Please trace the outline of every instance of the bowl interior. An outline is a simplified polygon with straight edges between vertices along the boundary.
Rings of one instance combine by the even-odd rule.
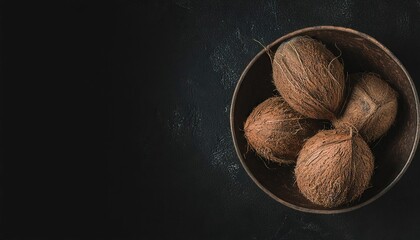
[[[418,140],[418,102],[416,90],[410,77],[392,53],[372,38],[364,34],[349,29],[334,27],[314,27],[294,32],[283,37],[268,46],[273,53],[281,43],[297,35],[303,35],[310,36],[323,42],[337,56],[341,51],[345,69],[349,73],[371,71],[377,73],[391,85],[399,93],[399,106],[396,121],[387,134],[371,146],[375,156],[375,170],[371,182],[371,187],[367,189],[359,199],[347,205],[331,209],[326,209],[311,203],[300,194],[293,175],[294,166],[279,166],[271,164],[257,156],[253,151],[247,151],[247,144],[243,131],[243,124],[253,108],[269,97],[278,94],[272,82],[272,70],[270,58],[265,52],[260,52],[244,71],[236,89],[232,103],[231,118],[232,132],[236,149],[243,165],[248,173],[258,186],[275,199],[290,207],[304,211],[320,213],[333,213],[349,211],[367,204],[386,192],[400,177],[408,166],[415,152]]]

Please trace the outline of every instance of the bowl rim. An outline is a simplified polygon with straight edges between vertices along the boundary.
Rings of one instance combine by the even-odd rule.
[[[235,87],[231,103],[230,114],[230,124],[232,137],[236,153],[237,154],[242,165],[248,175],[259,188],[272,198],[286,206],[296,210],[309,213],[324,214],[333,214],[349,212],[360,208],[373,202],[382,196],[394,186],[402,177],[411,163],[413,159],[417,149],[419,141],[419,134],[420,130],[419,126],[420,122],[419,100],[417,91],[414,83],[411,77],[399,59],[386,47],[374,38],[369,35],[350,28],[335,26],[313,26],[296,30],[286,34],[269,44],[266,48],[269,49],[277,44],[293,37],[298,36],[310,31],[338,31],[351,33],[366,39],[376,45],[388,55],[401,69],[407,77],[413,93],[415,101],[416,115],[416,130],[414,143],[407,161],[396,177],[385,188],[375,195],[367,200],[350,207],[346,207],[341,209],[313,209],[300,206],[294,204],[286,201],[276,196],[262,185],[254,176],[246,164],[239,149],[235,130],[234,115],[236,102],[238,93],[243,81],[249,70],[260,57],[265,54],[267,50],[263,49],[253,57],[242,73]]]

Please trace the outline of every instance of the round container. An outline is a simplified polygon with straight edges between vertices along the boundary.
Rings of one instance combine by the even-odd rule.
[[[277,201],[287,206],[300,211],[325,214],[341,213],[351,211],[366,205],[377,199],[394,186],[407,169],[415,154],[419,139],[419,101],[415,86],[410,76],[404,67],[391,51],[369,35],[347,28],[331,26],[318,26],[301,29],[288,34],[276,40],[255,56],[244,70],[235,89],[231,105],[230,120],[232,135],[237,154],[243,166],[250,177],[264,192]],[[294,166],[279,166],[275,164],[268,164],[253,151],[247,151],[247,142],[244,136],[243,127],[246,119],[253,109],[260,103],[271,96],[278,94],[272,82],[272,65],[267,50],[274,53],[280,44],[296,36],[309,36],[321,41],[336,55],[342,53],[341,57],[344,61],[345,71],[350,73],[359,72],[374,72],[378,74],[392,86],[399,93],[399,102],[397,117],[394,124],[384,137],[372,148],[375,158],[375,170],[371,180],[372,187],[367,189],[358,200],[343,206],[328,209],[309,202],[299,191],[295,183],[294,173]]]

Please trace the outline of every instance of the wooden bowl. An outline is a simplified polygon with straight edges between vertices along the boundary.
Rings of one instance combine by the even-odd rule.
[[[294,173],[294,166],[279,166],[275,164],[271,164],[257,156],[255,152],[247,150],[247,142],[243,133],[244,122],[253,109],[260,103],[271,96],[278,94],[272,82],[272,69],[271,62],[266,50],[260,51],[247,66],[241,76],[234,92],[231,106],[230,119],[232,135],[236,151],[243,166],[254,182],[265,192],[280,203],[300,211],[325,214],[341,213],[351,211],[366,205],[377,199],[394,186],[407,169],[416,151],[419,139],[419,104],[418,97],[414,83],[406,70],[399,60],[385,47],[371,36],[351,29],[332,26],[316,26],[295,31],[280,38],[266,47],[274,53],[280,44],[296,36],[309,36],[321,41],[334,53],[338,55],[338,48],[342,53],[342,57],[346,71],[350,73],[364,71],[369,71],[377,73],[393,87],[399,93],[399,106],[396,121],[392,127],[376,146],[372,146],[375,157],[375,170],[371,182],[371,187],[366,190],[358,200],[343,206],[328,209],[309,202],[299,191],[295,182]]]

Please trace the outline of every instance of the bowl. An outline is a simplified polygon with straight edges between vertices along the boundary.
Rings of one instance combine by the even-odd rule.
[[[404,67],[394,54],[371,36],[352,29],[333,26],[317,26],[298,30],[281,37],[259,52],[251,61],[243,72],[236,86],[231,104],[230,121],[233,140],[236,151],[242,165],[251,178],[264,192],[277,201],[289,207],[300,211],[324,214],[331,214],[352,211],[373,202],[394,186],[408,168],[415,154],[419,139],[419,101],[415,86],[410,76]],[[366,190],[359,199],[348,204],[334,208],[326,208],[313,204],[300,193],[295,182],[294,173],[294,166],[280,166],[272,164],[258,156],[254,151],[249,151],[243,130],[244,122],[253,109],[260,103],[271,96],[278,94],[272,82],[272,70],[270,58],[266,51],[276,52],[278,45],[296,36],[308,36],[321,41],[337,56],[341,50],[345,68],[348,73],[369,71],[377,73],[391,85],[399,94],[399,106],[397,116],[394,124],[384,137],[376,144],[372,148],[375,158],[375,170],[371,180],[371,187]]]

